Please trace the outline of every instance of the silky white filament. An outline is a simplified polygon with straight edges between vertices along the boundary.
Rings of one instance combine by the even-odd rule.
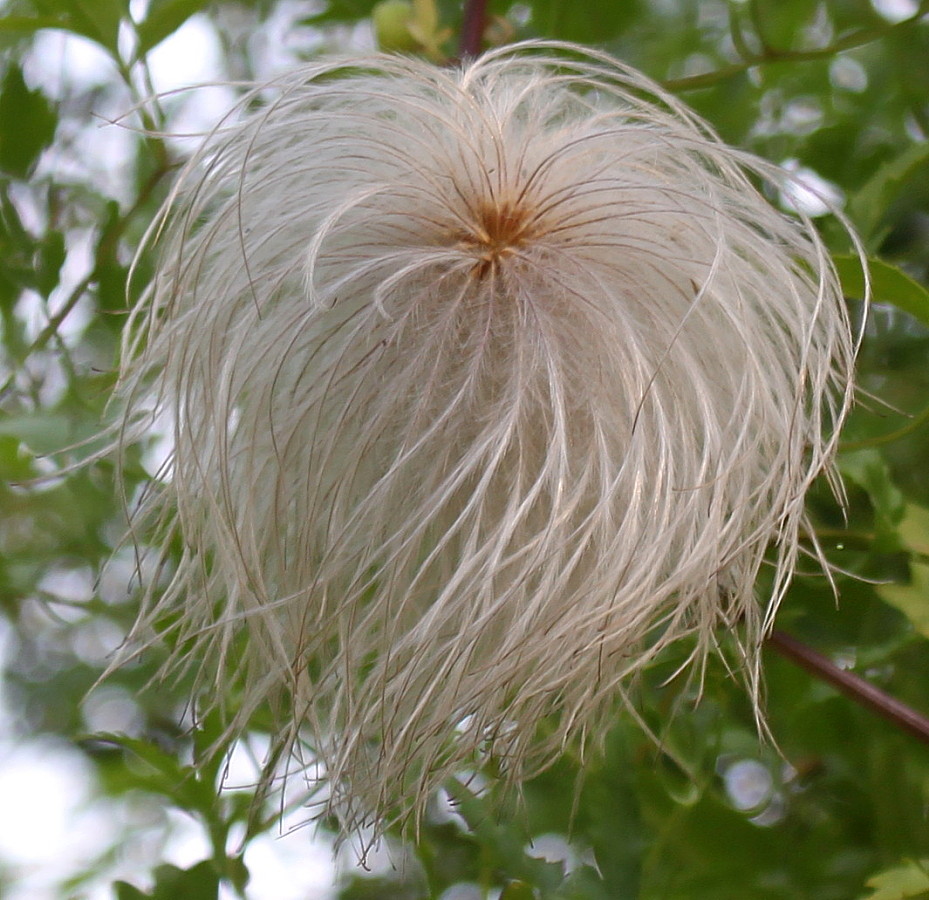
[[[171,633],[170,671],[194,670],[199,701],[221,709],[231,736],[245,731],[261,709],[274,711],[277,751],[308,750],[328,779],[328,806],[349,830],[421,814],[426,800],[450,775],[486,760],[514,783],[550,763],[571,742],[600,737],[614,720],[629,680],[670,643],[691,635],[697,667],[724,629],[739,635],[749,687],[756,684],[757,648],[792,577],[808,486],[829,464],[850,398],[854,342],[834,268],[809,221],[789,218],[765,201],[790,175],[721,143],[694,114],[643,76],[606,56],[568,45],[530,44],[501,49],[453,70],[388,55],[313,64],[251,92],[188,164],[150,237],[161,245],[159,267],[128,328],[119,392],[126,409],[122,440],[132,443],[158,415],[173,422],[172,458],[141,509],[165,560],[178,559],[168,584],[152,585],[129,647],[151,640],[153,629]],[[767,552],[773,575],[761,597],[754,586]]]

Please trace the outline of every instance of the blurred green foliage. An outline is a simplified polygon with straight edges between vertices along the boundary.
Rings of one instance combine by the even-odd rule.
[[[93,116],[139,105],[151,89],[148,55],[195,15],[218,29],[228,76],[257,71],[252,47],[230,36],[230,9],[257,28],[290,9],[292,32],[316,35],[304,52],[345,45],[371,17],[372,0],[330,0],[312,11],[280,3],[176,0],[113,0],[10,0],[0,8],[0,398],[0,612],[14,635],[7,661],[7,698],[18,737],[52,732],[75,744],[97,768],[100,790],[117,799],[142,792],[198,819],[209,837],[213,856],[184,870],[165,863],[141,879],[149,891],[121,880],[112,887],[115,898],[216,898],[221,888],[247,895],[247,841],[275,826],[277,808],[254,811],[249,793],[217,793],[221,763],[198,764],[206,745],[223,737],[210,722],[192,733],[177,726],[184,690],[142,690],[156,666],[148,658],[109,677],[136,705],[132,734],[90,734],[81,701],[105,668],[108,649],[133,619],[133,554],[123,545],[124,505],[141,490],[153,465],[145,445],[119,474],[109,462],[71,469],[96,451],[124,315],[130,261],[185,152],[160,135],[172,126],[170,102],[148,104],[126,133],[124,185],[115,190],[75,147],[75,135],[93,128]],[[860,359],[860,401],[847,430],[840,465],[849,497],[843,513],[823,487],[810,500],[820,549],[834,566],[839,602],[823,576],[798,577],[778,619],[784,628],[913,706],[929,714],[929,207],[929,2],[885,5],[904,12],[891,19],[868,0],[590,0],[492,0],[493,38],[554,38],[598,45],[664,83],[699,111],[726,140],[800,171],[813,171],[835,189],[871,257],[875,300]],[[524,797],[489,800],[473,786],[455,785],[404,852],[413,861],[386,874],[344,873],[337,891],[341,900],[386,900],[445,897],[683,900],[849,900],[929,896],[929,750],[769,651],[765,656],[766,708],[773,741],[759,740],[749,700],[721,666],[709,669],[701,692],[663,680],[676,669],[673,654],[635,688],[636,707],[657,741],[622,712],[601,756],[567,757],[527,786]],[[50,30],[80,35],[111,61],[105,80],[88,87],[66,79],[55,96],[41,85],[35,40]],[[821,225],[857,316],[864,284],[841,230],[826,216]],[[452,57],[463,12],[458,2],[440,0],[435,34],[452,33],[440,49]],[[107,857],[76,874],[66,896],[76,896],[106,870]],[[128,293],[133,296],[143,287],[152,261],[142,258]],[[117,577],[94,579],[115,552]],[[70,577],[86,587],[77,599],[61,587]]]

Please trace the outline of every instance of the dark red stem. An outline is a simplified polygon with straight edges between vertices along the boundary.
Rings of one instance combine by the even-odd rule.
[[[768,644],[779,653],[816,677],[830,684],[850,698],[884,718],[923,742],[929,744],[929,718],[876,687],[864,679],[835,665],[831,660],[784,632],[775,629],[768,639]]]
[[[465,0],[459,50],[461,59],[474,58],[481,54],[482,40],[485,27],[486,15],[486,0]]]

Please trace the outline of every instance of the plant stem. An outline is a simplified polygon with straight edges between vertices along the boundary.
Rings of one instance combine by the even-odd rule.
[[[482,39],[486,20],[486,0],[466,0],[464,10],[459,49],[459,54],[462,59],[480,56]]]
[[[766,642],[779,653],[819,679],[828,683],[864,707],[881,716],[924,743],[929,744],[929,719],[904,703],[881,690],[859,676],[838,667],[829,659],[783,631],[774,630]]]
[[[840,451],[850,451],[892,443],[923,427],[929,420],[929,406],[913,416],[907,424],[891,432],[861,440],[840,442]]]
[[[809,61],[831,57],[837,54],[881,39],[893,33],[899,33],[916,24],[929,13],[929,0],[922,0],[916,11],[906,19],[883,26],[862,28],[847,35],[826,46],[801,50],[782,50],[767,45],[762,35],[758,35],[762,42],[762,51],[747,55],[742,51],[742,59],[713,71],[664,81],[663,85],[668,91],[679,92],[709,87],[756,67],[769,64]]]

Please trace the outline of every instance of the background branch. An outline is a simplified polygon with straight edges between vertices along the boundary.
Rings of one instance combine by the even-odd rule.
[[[880,27],[863,27],[826,46],[802,50],[782,50],[769,46],[764,40],[761,52],[746,55],[743,41],[741,49],[743,58],[739,61],[710,72],[663,81],[663,86],[673,92],[685,91],[710,87],[758,66],[775,63],[808,61],[832,57],[839,53],[865,45],[903,31],[917,23],[929,13],[929,0],[923,0],[915,12],[906,19]]]
[[[486,16],[486,0],[465,0],[464,11],[459,49],[461,59],[480,55]]]
[[[907,705],[851,672],[838,667],[829,659],[783,631],[774,630],[768,639],[769,646],[817,678],[828,683],[853,700],[925,743],[929,745],[929,719]]]

